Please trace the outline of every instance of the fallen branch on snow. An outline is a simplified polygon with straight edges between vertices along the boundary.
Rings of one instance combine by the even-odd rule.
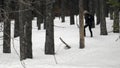
[[[61,42],[65,44],[66,46],[65,47],[66,49],[70,49],[71,47],[64,41],[63,40],[60,36],[60,38]]]

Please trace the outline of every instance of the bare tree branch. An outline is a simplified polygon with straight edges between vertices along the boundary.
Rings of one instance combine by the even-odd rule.
[[[60,38],[61,42],[65,44],[67,46],[64,46],[68,49],[72,48],[60,37],[59,40]]]

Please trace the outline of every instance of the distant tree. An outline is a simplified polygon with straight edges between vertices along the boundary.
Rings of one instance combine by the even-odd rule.
[[[44,25],[44,29],[46,29],[46,0],[43,0],[43,17],[44,21],[43,19]]]
[[[3,7],[3,0],[0,0],[0,13],[4,12],[2,11]],[[3,21],[3,14],[0,14],[0,22]]]
[[[100,23],[100,9],[97,9],[101,7],[100,6],[99,0],[95,0],[95,5],[96,17],[96,24],[99,25]]]
[[[53,0],[46,0],[46,35],[45,48],[45,54],[50,54],[51,55],[55,54],[54,47],[54,28],[53,15],[53,10],[52,12],[53,8]]]
[[[70,25],[71,25],[75,24],[74,15],[74,8],[73,4],[74,6],[74,1],[70,0],[69,2],[70,14]]]
[[[3,0],[0,0],[0,8],[3,4]]]
[[[117,10],[114,10],[114,18],[113,29],[114,34],[115,33],[119,33],[119,23],[120,25],[119,20],[119,10],[116,8],[113,8]]]
[[[79,44],[80,42],[79,46],[80,44],[80,48],[85,48],[85,44],[84,35],[84,25],[83,12],[83,0],[79,0],[79,21],[80,19],[79,23],[80,25],[79,29],[80,39]]]
[[[114,16],[114,10],[112,6],[108,6],[111,7],[109,9],[110,15],[110,19],[113,20]]]
[[[14,29],[14,37],[18,37],[19,35],[19,12],[14,12],[15,25],[13,26],[15,26]],[[14,1],[13,6],[14,6],[14,10],[12,11],[18,11],[19,9],[19,5],[18,1],[14,0],[12,1]]]
[[[100,35],[108,35],[106,25],[105,12],[104,14],[105,9],[104,11],[105,5],[104,4],[105,0],[99,0],[100,6]]]
[[[18,18],[19,14],[17,13],[14,15],[16,16],[15,19],[15,23],[14,27],[15,25],[14,30],[14,37],[18,37],[19,35],[19,16]]]
[[[108,2],[111,6],[111,7],[115,8],[113,9],[114,11],[114,17],[113,30],[114,33],[119,33],[119,17],[120,5],[120,0],[109,0],[109,2]]]
[[[90,11],[89,10],[89,0],[83,0],[83,4],[84,10]]]
[[[104,4],[105,6],[104,11],[105,9],[104,13],[105,11],[105,17],[108,17],[109,15],[109,7],[110,9],[108,2],[107,4],[108,0],[105,0]]]
[[[65,22],[65,4],[66,0],[61,0],[61,16],[62,22]]]
[[[36,3],[33,3],[35,15],[37,16],[37,25],[39,31],[41,29],[41,25],[43,22],[43,7],[44,9],[43,4],[43,0],[35,0],[34,2]]]

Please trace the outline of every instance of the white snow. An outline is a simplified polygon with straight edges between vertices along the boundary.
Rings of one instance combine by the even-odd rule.
[[[79,49],[79,30],[77,26],[78,25],[69,25],[69,17],[66,17],[66,21],[65,23],[61,23],[61,19],[57,18],[56,17],[54,21],[55,25],[55,28],[54,26],[55,31],[54,36],[55,34],[55,50],[56,54],[55,56],[51,55],[46,55],[44,54],[45,36],[45,31],[44,29],[40,30],[37,30],[36,23],[36,19],[33,20],[33,32],[32,36],[33,46],[33,59],[28,59],[24,61],[20,62],[18,52],[19,54],[19,38],[12,39],[11,43],[12,45],[12,53],[10,54],[3,54],[2,51],[3,50],[1,44],[0,47],[0,68],[23,68],[24,65],[25,67],[26,68],[120,68],[120,39],[116,41],[120,34],[112,32],[112,23],[113,21],[108,18],[106,18],[107,23],[108,35],[106,36],[101,36],[100,33],[100,26],[96,24],[96,28],[92,29],[93,31],[93,38],[90,37],[90,34],[88,28],[86,30],[87,35],[85,38],[85,48],[83,49]],[[71,49],[64,49],[65,45],[60,41],[60,37],[68,44],[71,46]],[[56,63],[54,58],[56,58],[57,62],[57,65]],[[0,45],[2,42],[2,40],[0,40]],[[14,21],[12,21],[12,24],[14,24]],[[17,50],[17,54],[15,50],[15,48]],[[1,35],[2,35],[1,31],[0,34]],[[14,27],[13,25],[12,30]],[[77,22],[78,24],[78,19]],[[13,29],[12,32],[13,34]],[[23,67],[22,65],[23,63]]]

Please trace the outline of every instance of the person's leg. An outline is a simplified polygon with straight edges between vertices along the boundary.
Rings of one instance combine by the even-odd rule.
[[[89,30],[91,35],[91,37],[93,37],[92,28],[93,27],[89,26]]]
[[[89,25],[85,25],[84,28],[84,36],[86,36],[86,33],[85,28]]]

